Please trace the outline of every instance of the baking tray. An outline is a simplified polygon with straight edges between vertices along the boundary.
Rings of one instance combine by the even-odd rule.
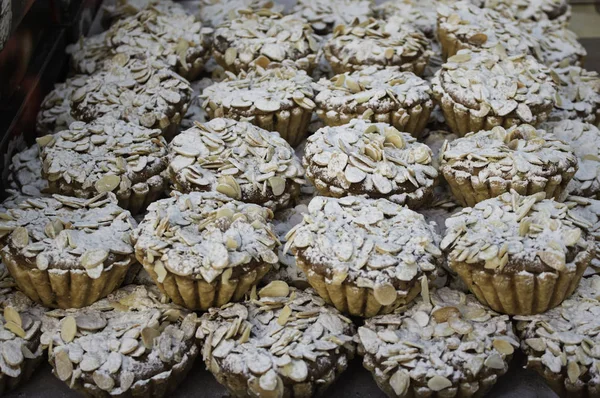
[[[512,361],[507,374],[500,378],[498,382],[486,396],[490,398],[553,398],[557,397],[538,374],[530,370],[524,368],[525,359],[522,354],[516,353]],[[356,356],[347,370],[327,391],[325,396],[333,398],[346,398],[361,397],[384,398],[385,394],[376,385],[369,372],[362,367],[362,358]],[[5,396],[11,398],[23,397],[40,398],[52,397],[63,398],[81,396],[51,374],[51,366],[45,362],[34,374],[31,380],[23,386]],[[224,397],[228,396],[227,392],[206,369],[200,356],[189,374],[179,387],[170,397],[177,398],[202,397]],[[582,41],[588,52],[588,58],[585,68],[600,71],[600,52],[595,52],[600,46],[600,37],[586,36]],[[101,7],[89,32],[96,32],[101,31],[102,9]],[[193,13],[197,8],[198,2],[193,0],[180,2]],[[294,0],[276,0],[288,7],[293,6]],[[581,7],[581,12],[585,14],[585,18],[589,20],[589,9]],[[574,19],[578,18],[578,4],[574,11]],[[600,27],[600,14],[596,14],[596,22]],[[105,0],[105,5],[111,2]]]

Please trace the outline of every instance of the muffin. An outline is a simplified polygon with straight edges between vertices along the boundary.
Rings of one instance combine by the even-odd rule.
[[[574,225],[586,231],[594,241],[596,249],[595,257],[591,261],[590,265],[586,270],[584,276],[596,274],[600,274],[600,200],[574,196],[569,196],[564,200],[569,209],[567,214],[567,218],[572,221]]]
[[[12,157],[12,161],[8,168],[8,193],[12,196],[19,196],[25,198],[29,197],[36,198],[44,196],[48,196],[48,182],[41,176],[42,163],[39,157],[39,148],[37,144],[17,153]]]
[[[369,19],[363,22],[340,26],[335,28],[333,37],[326,42],[323,48],[324,55],[332,67],[333,71],[337,74],[359,70],[374,65],[380,68],[388,66],[397,66],[403,71],[412,72],[418,76],[422,75],[431,55],[428,39],[419,31],[409,25],[401,25],[393,24],[388,26],[384,20]]]
[[[198,19],[206,26],[216,28],[224,22],[235,19],[238,15],[238,11],[242,10],[242,14],[246,10],[258,11],[262,9],[268,9],[274,12],[278,13],[283,11],[283,6],[276,4],[271,0],[201,0],[199,3],[199,8]]]
[[[342,25],[351,24],[356,21],[363,22],[374,15],[374,0],[299,0],[296,5],[292,8],[292,13],[300,16],[308,21],[315,32],[320,35],[328,35],[332,33],[335,26]]]
[[[309,283],[321,297],[341,311],[354,316],[370,317],[391,312],[402,305],[410,303],[435,275],[435,271],[441,260],[441,252],[439,248],[439,237],[420,214],[384,199],[370,199],[350,196],[339,199],[316,197],[311,201],[303,221],[288,232],[286,245],[295,254],[297,264],[307,276]]]
[[[5,394],[26,382],[31,376],[43,359],[43,350],[40,344],[40,329],[41,323],[39,319],[41,308],[37,306],[23,294],[14,288],[15,284],[4,265],[0,261],[0,307],[4,308],[0,316],[0,333],[2,337],[0,363],[0,394]]]
[[[444,59],[452,56],[462,49],[478,50],[487,49],[492,49],[498,46],[503,48],[508,55],[531,54],[536,44],[533,39],[519,24],[512,15],[504,15],[491,8],[480,8],[467,0],[439,4],[437,11],[437,34],[441,45]]]
[[[547,123],[544,126],[559,139],[570,146],[577,157],[578,166],[577,171],[568,186],[567,191],[573,195],[600,199],[600,130],[594,125],[576,120],[565,120],[561,122]]]
[[[524,27],[536,41],[537,45],[534,49],[534,54],[539,61],[547,65],[556,66],[565,66],[569,65],[578,66],[583,66],[584,61],[587,54],[585,47],[579,42],[576,34],[567,28],[548,21],[535,22],[524,25]]]
[[[47,307],[78,308],[89,305],[112,292],[121,284],[130,265],[134,260],[131,235],[136,225],[128,212],[117,206],[116,197],[111,193],[104,193],[89,199],[82,199],[56,195],[51,198],[28,199],[17,208],[8,210],[0,221],[0,245],[5,245],[0,254],[20,290],[33,300]]]
[[[106,32],[80,41],[67,47],[67,51],[72,57],[72,67],[76,73],[91,74],[104,68],[106,60],[117,54],[124,54],[132,56],[156,57],[184,78],[194,80],[200,73],[205,63],[210,56],[210,36],[212,29],[202,27],[201,23],[196,21],[194,17],[183,12],[165,12],[154,6],[143,10],[134,15],[120,20],[113,24]]]
[[[553,200],[543,199],[546,194],[542,192],[529,196],[521,196],[513,191],[479,203],[472,208],[466,208],[446,221],[447,232],[440,246],[447,253],[450,266],[461,278],[482,303],[499,312],[514,315],[525,315],[541,313],[555,307],[572,294],[594,256],[595,248],[585,231],[574,225],[567,216],[568,206]]]
[[[164,14],[186,13],[184,9],[180,4],[175,3],[171,0],[121,0],[114,4],[106,4],[102,6],[110,25],[120,19],[133,16],[144,10],[151,9],[156,12],[160,12]]]
[[[396,67],[388,67],[380,70],[377,66],[372,66],[353,72],[348,72],[334,76],[331,80],[321,79],[315,87],[318,91],[315,101],[317,108],[317,115],[329,126],[339,126],[348,123],[351,119],[360,118],[370,121],[386,123],[390,124],[402,132],[407,132],[416,137],[420,136],[424,129],[434,105],[430,85],[424,80],[409,72],[402,72]]]
[[[502,13],[513,16],[523,22],[529,22],[534,21],[539,22],[549,20],[555,24],[564,26],[568,25],[571,15],[571,7],[567,0],[542,0],[538,1],[522,0],[470,0],[474,3],[481,3],[481,6],[493,9]]]
[[[165,138],[169,139],[177,133],[178,126],[186,112],[193,92],[189,82],[173,72],[165,68],[165,64],[159,61],[150,59],[136,60],[130,64],[128,57],[117,56],[125,65],[116,62],[112,63],[110,69],[95,74],[88,79],[85,85],[74,92],[71,98],[72,115],[76,120],[91,122],[107,114],[151,129],[160,128]]]
[[[432,80],[433,96],[442,109],[447,124],[453,132],[460,135],[481,130],[488,130],[495,126],[509,127],[514,125],[527,123],[536,126],[547,119],[554,106],[556,87],[550,76],[550,70],[530,56],[507,57],[495,51],[485,51],[475,52],[468,50],[461,50],[456,55],[449,58]]]
[[[473,206],[477,203],[513,190],[522,195],[530,195],[541,192],[545,193],[547,198],[560,198],[578,169],[577,157],[573,148],[563,142],[555,135],[528,125],[518,125],[506,130],[500,127],[469,134],[450,143],[442,150],[440,171],[448,183],[455,198],[462,206]]]
[[[372,373],[379,387],[390,397],[483,397],[507,370],[514,351],[519,347],[519,342],[513,331],[513,326],[508,316],[499,314],[480,304],[473,295],[446,288],[423,293],[423,297],[416,300],[413,305],[401,313],[380,316],[366,320],[365,325],[359,328],[357,337],[359,353],[364,353],[363,366]]]
[[[36,129],[39,136],[55,133],[66,129],[75,120],[71,115],[71,97],[73,92],[86,84],[88,77],[87,75],[78,75],[68,79],[63,83],[59,83],[55,84],[54,88],[44,99],[40,106],[36,122]]]
[[[247,70],[254,65],[264,66],[265,63],[289,60],[293,62],[297,68],[310,72],[315,66],[317,62],[316,53],[318,49],[317,42],[309,25],[306,20],[295,15],[284,16],[270,10],[264,9],[256,12],[248,11],[241,12],[238,18],[229,21],[225,21],[215,29],[213,36],[213,56],[222,67],[231,72],[238,73],[243,70]]]
[[[203,346],[202,355],[205,365],[233,397],[290,397],[305,398],[324,395],[325,391],[347,367],[355,352],[355,345],[352,340],[355,330],[351,321],[329,306],[310,289],[303,291],[288,287],[285,282],[276,281],[261,289],[258,294],[253,290],[249,301],[211,309],[200,318],[201,323],[196,335]]]
[[[597,298],[600,287],[600,276],[595,276],[589,279],[584,279],[571,298],[566,300],[558,307],[540,315],[515,317],[517,332],[521,338],[521,348],[527,355],[527,368],[533,369],[540,374],[554,391],[561,397],[594,397],[600,394],[599,380],[600,376],[598,357],[595,347],[600,343],[598,334],[596,332],[600,310],[600,303]]]
[[[292,148],[276,133],[268,132],[246,122],[239,122],[229,119],[218,118],[203,124],[199,123],[194,127],[178,135],[169,146],[169,161],[168,172],[174,189],[181,192],[204,191],[216,191],[234,199],[267,207],[273,210],[287,207],[299,194],[299,187],[303,180],[304,171]]]
[[[266,130],[278,132],[290,145],[295,146],[306,138],[308,128],[315,105],[312,78],[304,71],[296,69],[293,63],[285,60],[282,64],[272,63],[264,68],[258,67],[248,72],[241,71],[237,76],[230,74],[222,81],[206,88],[200,97],[204,100],[203,105],[210,119],[223,117],[236,120],[248,121]]]
[[[261,282],[263,284],[267,284],[274,281],[282,281],[288,284],[301,289],[308,287],[308,282],[306,276],[296,263],[295,257],[289,250],[285,250],[286,236],[291,229],[302,222],[304,215],[308,213],[308,209],[307,204],[301,203],[292,208],[279,211],[275,214],[273,221],[273,231],[281,244],[277,250],[279,260],[265,276]]]
[[[422,32],[425,36],[433,41],[436,41],[436,36],[437,14],[436,10],[437,6],[448,0],[389,0],[375,7],[376,16],[384,20],[399,19],[408,24],[412,25]]]
[[[209,192],[184,194],[175,192],[174,197],[154,202],[148,209],[148,213],[138,228],[135,249],[136,257],[164,293],[175,303],[193,310],[206,310],[211,307],[219,307],[231,301],[239,301],[247,291],[261,279],[278,259],[276,252],[277,240],[270,224],[273,214],[270,210],[257,205],[241,203],[221,194]]]
[[[159,129],[153,130],[106,116],[91,123],[77,122],[72,123],[69,130],[65,130],[59,133],[38,138],[38,142],[41,148],[42,174],[48,181],[50,192],[65,195],[88,199],[106,192],[114,192],[121,206],[136,214],[143,210],[160,196],[168,185],[167,179],[162,174],[168,166],[167,145]]]
[[[366,195],[373,198],[386,198],[395,203],[415,208],[420,207],[430,202],[438,174],[436,169],[432,166],[432,151],[424,144],[418,143],[415,138],[385,123],[371,123],[356,119],[346,125],[335,127],[324,127],[308,138],[303,161],[307,177],[321,194],[325,196],[341,197],[348,195]]]
[[[199,352],[195,339],[197,324],[197,314],[187,312],[174,304],[165,304],[156,289],[131,285],[116,291],[104,299],[88,307],[76,310],[55,310],[48,314],[49,321],[45,322],[42,341],[48,347],[49,359],[53,374],[71,388],[87,396],[102,397],[164,397],[177,388],[186,376]]]
[[[575,66],[567,66],[553,69],[552,77],[557,86],[557,91],[554,108],[549,116],[549,121],[561,121],[566,119],[579,120],[596,125],[600,125],[600,77],[596,71],[591,71]]]

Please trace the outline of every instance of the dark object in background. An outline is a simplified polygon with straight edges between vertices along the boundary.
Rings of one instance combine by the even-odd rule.
[[[44,97],[52,88],[55,82],[63,80],[67,72],[67,58],[65,54],[65,48],[68,43],[76,40],[87,33],[102,0],[0,0],[0,6],[4,6],[4,2],[13,3],[10,12],[5,8],[2,17],[12,13],[10,32],[11,33],[0,53],[0,195],[3,195],[10,160],[15,152],[33,144],[35,137],[35,123],[40,104]]]

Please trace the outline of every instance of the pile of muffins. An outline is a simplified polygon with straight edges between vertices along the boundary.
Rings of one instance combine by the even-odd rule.
[[[600,252],[596,248],[600,234],[600,76],[583,68],[585,51],[567,26],[571,12],[566,0],[461,0],[393,1],[378,5],[366,0],[301,0],[288,11],[269,0],[202,0],[195,14],[172,1],[130,0],[105,9],[107,31],[70,45],[71,75],[45,98],[37,119],[38,143],[14,156],[9,173],[9,197],[0,206],[0,306],[0,393],[25,381],[46,352],[54,374],[74,389],[93,396],[166,396],[176,388],[199,355],[217,380],[235,397],[308,397],[325,392],[358,353],[379,387],[390,397],[482,397],[506,371],[519,348],[527,355],[527,366],[538,371],[561,397],[599,395]]]

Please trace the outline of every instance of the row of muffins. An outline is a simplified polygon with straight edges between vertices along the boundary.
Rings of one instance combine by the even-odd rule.
[[[433,258],[440,258],[435,248],[430,246],[429,248],[432,253],[422,251],[423,247],[419,247],[419,245],[427,246],[424,241],[428,239],[433,240],[438,239],[427,224],[423,223],[421,218],[419,216],[407,209],[403,209],[385,201],[381,201],[376,204],[366,201],[367,206],[363,206],[364,204],[362,199],[356,200],[351,198],[341,199],[338,201],[330,199],[325,199],[321,198],[318,202],[317,200],[314,205],[311,204],[310,213],[314,212],[317,222],[314,222],[316,228],[323,228],[322,224],[324,220],[339,222],[342,222],[339,225],[334,223],[340,231],[344,231],[344,235],[339,248],[333,247],[330,239],[319,239],[311,245],[311,238],[307,237],[312,233],[317,232],[317,236],[320,236],[318,232],[309,223],[300,227],[289,236],[293,248],[295,248],[299,253],[299,257],[305,262],[299,262],[300,267],[304,266],[308,270],[307,274],[311,277],[311,271],[314,273],[313,277],[316,282],[312,281],[313,285],[320,295],[340,308],[348,312],[357,311],[363,311],[374,306],[377,308],[377,313],[382,307],[387,311],[386,305],[391,307],[388,307],[390,311],[397,306],[401,304],[395,302],[391,303],[390,302],[390,285],[381,280],[377,281],[377,285],[364,276],[370,276],[374,273],[376,273],[375,279],[380,277],[383,278],[390,276],[390,271],[396,271],[392,265],[387,265],[386,263],[389,259],[390,255],[386,257],[386,250],[392,252],[398,249],[393,247],[395,242],[377,240],[374,242],[367,239],[358,244],[358,239],[363,239],[364,237],[359,229],[353,228],[357,225],[361,225],[368,228],[370,237],[379,236],[379,231],[390,231],[390,229],[399,235],[404,239],[406,238],[406,233],[401,233],[398,220],[402,220],[402,223],[406,223],[408,220],[412,220],[409,225],[414,225],[420,232],[418,236],[416,236],[414,240],[410,239],[406,244],[407,249],[409,249],[414,252],[416,249],[421,257],[427,257],[428,261],[421,261],[420,257],[418,266],[412,266],[411,260],[409,257],[406,262],[407,267],[396,267],[402,274],[402,278],[410,278],[416,268],[416,273],[420,278],[418,286],[414,288],[415,283],[406,283],[403,287],[407,285],[413,287],[412,292],[408,289],[398,289],[403,293],[406,291],[410,293],[408,296],[402,295],[404,297],[410,297],[405,301],[409,301],[419,294],[415,290],[420,289],[422,285],[425,292],[423,295],[423,301],[427,301],[423,310],[426,312],[435,310],[433,309],[425,309],[429,299],[430,299],[428,294],[426,294],[427,288],[427,283],[420,285],[428,278],[422,278],[424,271],[428,271],[427,268],[431,271],[436,268],[431,269],[431,265],[424,265],[427,263],[436,262]],[[475,391],[479,390],[479,388],[483,389],[493,384],[494,375],[498,375],[503,373],[501,369],[506,369],[506,364],[502,361],[510,357],[511,349],[507,348],[506,345],[500,342],[496,342],[498,340],[507,341],[509,345],[514,347],[519,343],[515,343],[511,340],[512,332],[510,326],[507,326],[507,318],[499,322],[497,329],[491,332],[492,334],[496,333],[500,335],[499,339],[494,336],[489,342],[490,343],[495,342],[491,346],[486,346],[490,351],[484,351],[485,355],[478,358],[474,358],[474,363],[481,361],[485,366],[483,367],[485,376],[480,378],[486,382],[482,382],[482,387],[479,387],[479,382],[476,384],[470,383],[466,386],[460,383],[460,379],[450,380],[452,377],[448,378],[449,374],[445,374],[441,373],[431,378],[431,374],[427,375],[415,373],[410,375],[405,372],[398,371],[392,374],[390,371],[383,372],[385,366],[392,367],[393,371],[394,360],[382,361],[384,362],[383,367],[379,364],[373,367],[373,371],[378,382],[387,391],[394,391],[395,394],[400,395],[406,393],[411,385],[411,377],[414,382],[412,382],[412,388],[423,391],[444,391],[450,393],[460,385],[461,391],[470,391],[472,395],[474,390]],[[305,374],[303,369],[307,365],[303,365],[293,360],[290,362],[274,362],[278,369],[282,369],[279,376],[273,377],[273,373],[268,373],[269,369],[264,370],[266,366],[261,369],[255,368],[251,365],[247,365],[249,368],[240,369],[240,373],[247,375],[251,378],[256,377],[256,381],[246,380],[246,383],[251,389],[254,385],[254,393],[265,394],[275,391],[278,395],[285,387],[290,388],[289,381],[291,380],[301,382],[307,380],[301,376]],[[362,128],[368,129],[372,130],[366,134],[374,135],[375,139],[371,142],[357,141],[352,142],[352,134],[349,134],[349,139],[345,142],[349,142],[352,144],[358,144],[357,146],[362,149],[360,150],[363,154],[368,153],[370,157],[371,153],[376,159],[370,158],[372,162],[379,162],[386,157],[388,152],[390,152],[385,149],[389,149],[391,144],[392,149],[401,149],[407,146],[412,147],[404,142],[408,141],[409,143],[414,142],[409,136],[407,141],[406,135],[400,133],[389,128],[390,126],[381,125],[373,127],[369,127],[369,123],[360,122],[356,122],[353,124],[359,126],[358,132]],[[328,256],[334,257],[336,259],[336,263],[342,262],[349,256],[347,261],[350,260],[355,261],[354,255],[360,254],[359,250],[355,253],[353,253],[355,249],[360,249],[364,253],[371,253],[368,251],[373,249],[377,245],[378,248],[375,256],[374,254],[372,261],[366,261],[362,259],[356,259],[356,264],[360,264],[361,262],[365,261],[361,267],[368,267],[364,271],[363,277],[360,282],[356,281],[361,284],[353,286],[349,284],[342,287],[338,286],[338,281],[344,282],[347,278],[347,282],[352,282],[348,276],[344,277],[344,272],[348,272],[348,270],[345,271],[343,266],[341,267],[335,267],[335,274],[338,274],[333,283],[329,283],[329,278],[325,278],[316,271],[320,268],[318,262],[314,260],[316,258],[329,260]],[[468,333],[461,333],[460,331],[467,327],[460,323],[463,318],[471,320],[473,318],[478,318],[477,316],[472,317],[469,311],[468,312],[470,305],[466,305],[465,308],[461,307],[464,303],[464,298],[459,298],[455,307],[459,308],[458,313],[453,309],[442,311],[451,313],[444,319],[443,315],[438,318],[434,317],[435,321],[441,323],[441,327],[437,327],[438,331],[428,335],[429,332],[425,331],[423,335],[430,337],[424,339],[429,340],[433,334],[438,337],[443,336],[439,341],[440,343],[447,342],[450,335],[444,335],[444,333],[457,333],[460,336],[468,336]],[[243,391],[244,383],[239,384],[243,387],[235,388],[233,382],[228,383],[227,375],[231,374],[232,369],[231,367],[233,362],[226,363],[220,360],[220,355],[226,356],[231,353],[230,349],[236,350],[237,344],[232,344],[231,339],[226,339],[214,360],[210,361],[211,366],[213,361],[217,364],[215,368],[211,367],[218,377],[223,383],[227,384],[232,391],[239,391],[235,394],[244,395]],[[169,223],[164,221],[164,210],[158,209],[159,210],[157,215],[152,217],[152,225],[148,226],[154,230],[159,229],[160,233],[159,238],[171,239],[173,234],[171,232]],[[382,331],[380,326],[376,330],[374,325],[386,325],[386,321],[393,325],[386,328],[394,330],[395,326],[399,322],[393,319],[390,321],[383,320],[377,321],[378,318],[374,318],[373,328],[378,332],[377,336],[381,336],[384,342],[393,344],[396,343],[395,338],[398,338],[396,332],[388,333],[384,330]],[[171,279],[177,279],[178,276],[186,276],[184,275],[179,275],[176,273],[188,273],[190,268],[194,268],[194,264],[183,264],[183,262],[174,262],[178,265],[173,269],[168,269],[164,267],[156,267],[156,263],[154,260],[153,262],[151,270],[157,272],[165,273],[165,280],[168,276],[167,272],[171,272],[175,271],[175,275],[171,275]],[[224,210],[220,215],[221,217],[230,221],[224,221],[226,226],[231,221],[236,222],[234,229],[243,227],[245,219],[251,218],[248,216],[242,217],[238,215],[237,210],[232,216],[228,210]],[[202,291],[200,286],[192,287],[191,288],[187,282],[187,289],[181,289],[180,286],[173,296],[180,294],[184,303],[185,301],[181,292],[191,293],[191,299],[197,301],[191,301],[191,303],[197,302],[202,299],[203,295],[199,293]],[[363,180],[358,181],[370,180],[372,185],[370,186],[376,186],[383,187],[383,192],[379,191],[381,195],[385,196],[389,194],[388,186],[380,177],[387,174],[374,173]],[[219,258],[219,264],[215,263],[216,267],[210,268],[204,272],[211,278],[214,273],[216,272],[217,277],[221,277],[221,282],[225,281],[225,283],[231,285],[230,280],[232,275],[230,275],[226,272],[224,273],[218,269],[223,263],[223,259]],[[364,342],[365,350],[372,354],[376,354],[377,350],[374,346],[374,344],[379,347],[380,343],[375,342],[371,339],[372,335],[371,335],[363,329],[360,340]],[[425,322],[421,311],[413,317],[413,313],[409,316],[416,321],[418,326],[428,327],[429,326],[435,326],[433,319]],[[229,234],[234,236],[221,237],[223,243],[227,248],[231,248],[227,245],[237,246],[236,234]],[[449,298],[448,294],[440,294],[443,299],[433,304],[438,305],[439,302],[442,307],[446,307],[455,300]],[[278,323],[282,322],[287,323],[281,319],[285,319],[290,316],[285,314],[290,310],[285,308],[286,307],[281,305],[283,316],[279,312],[275,312]],[[189,201],[184,199],[184,203],[179,206],[178,212],[185,212],[186,210],[195,207]],[[241,194],[241,191],[236,190],[234,184],[223,184],[228,187],[221,189],[227,192],[232,192],[236,195]],[[190,226],[186,223],[190,220],[176,218],[178,227],[175,227],[175,231],[180,231],[181,226]],[[207,326],[208,331],[206,336],[214,336],[210,332],[216,333],[218,327],[223,324],[219,323],[212,326]],[[195,141],[190,141],[188,137],[188,140],[182,140],[179,146],[184,152],[186,148],[190,148],[188,144]],[[107,382],[104,386],[108,387],[110,384],[104,376],[97,376],[94,380],[95,383]],[[236,331],[238,331],[242,337],[242,342],[244,333],[250,333],[244,331],[250,329],[240,329],[240,323],[238,323],[233,325]],[[187,244],[187,239],[193,238],[183,232],[176,238],[181,240]],[[460,349],[456,354],[450,351],[444,356],[447,361],[454,355],[464,355]],[[325,235],[331,231],[333,237],[337,238],[336,229],[331,227],[326,227],[324,231],[328,232]],[[184,153],[183,156],[190,158],[197,158],[200,156],[206,156],[203,154],[195,154]],[[358,177],[356,171],[349,171],[347,175],[352,176],[356,179],[361,178],[362,174],[358,173]],[[417,149],[412,156],[418,155],[416,157],[422,156],[425,148]],[[249,357],[250,359],[246,362],[256,362],[263,363],[266,361],[260,359],[260,357],[254,361],[255,357]],[[322,141],[328,145],[332,144],[326,139],[322,140],[315,140],[317,145],[314,146],[319,147]],[[270,289],[277,287],[275,290],[285,290],[281,284],[270,285]],[[217,257],[217,254],[222,254],[222,250],[218,253],[212,252],[212,245],[207,255]],[[300,391],[306,391],[306,388],[310,388],[310,385],[306,386],[293,386]],[[210,135],[195,133],[192,137],[197,140],[199,136],[212,137]],[[456,329],[452,329],[452,332],[443,332],[444,327],[447,331],[448,326],[444,326],[444,324],[451,325],[450,328],[456,327]],[[333,162],[332,170],[339,166],[341,162]],[[205,178],[203,174],[198,175],[200,176],[194,176],[194,179],[199,180]],[[383,272],[377,272],[378,267],[383,267],[388,268]],[[478,376],[482,375],[477,371],[471,370],[471,374]],[[62,365],[67,363],[64,359],[64,355],[60,354]],[[360,170],[365,174],[378,170]],[[244,353],[244,349],[241,347],[237,347],[242,351],[234,351],[234,353]],[[369,208],[369,206],[373,206],[370,211],[363,211],[363,207]],[[336,133],[345,135],[344,129],[341,129]],[[208,133],[213,133],[214,129],[210,125]],[[211,230],[210,226],[201,226],[205,230]],[[216,318],[219,319],[219,311],[214,311]],[[397,333],[404,338],[406,338],[402,335],[405,332],[401,330]],[[435,352],[439,353],[439,346],[434,346]],[[280,304],[272,303],[276,308],[280,308]],[[418,329],[411,329],[411,333],[416,333]],[[155,249],[161,251],[164,249],[159,246]],[[237,309],[236,313],[241,310],[240,314],[244,314],[243,310]],[[314,257],[308,257],[311,250]],[[158,254],[154,253],[150,254],[155,258],[160,252]],[[224,318],[230,318],[231,315],[223,315]],[[383,357],[389,357],[391,354],[383,354]],[[266,376],[264,377],[257,378],[261,373]],[[406,320],[405,325],[409,325],[412,323]],[[230,199],[218,198],[222,201],[226,201]],[[220,332],[215,335],[220,336],[225,332]],[[453,350],[453,344],[450,344],[450,350]],[[229,294],[225,288],[224,291],[225,295]],[[408,282],[414,282],[414,275],[412,279]],[[291,358],[299,358],[297,354]],[[223,124],[220,120],[216,125]],[[164,226],[162,226],[159,220],[163,221]],[[544,201],[544,205],[547,207],[548,203]],[[394,220],[392,219],[396,216],[401,216]],[[353,221],[358,218],[358,224]],[[397,352],[399,351],[392,351],[398,348],[393,348],[391,352]],[[393,297],[399,295],[396,291],[396,295],[392,294]],[[214,345],[214,347],[221,344],[220,342]],[[356,278],[356,275],[352,275],[352,279]],[[470,295],[471,302],[475,302]],[[198,184],[201,185],[208,185],[205,181],[204,184]],[[388,382],[392,389],[386,385]],[[351,266],[349,270],[354,271],[354,270]],[[485,314],[480,318],[485,319]],[[517,199],[509,199],[514,202]],[[390,216],[395,216],[390,220],[389,221]],[[392,290],[396,289],[392,284]],[[247,318],[252,322],[253,318]],[[299,240],[297,234],[301,235]],[[325,163],[318,166],[325,166]],[[308,241],[309,245],[304,246]],[[202,127],[198,128],[205,131],[206,132]],[[215,245],[213,247],[219,247],[221,246]],[[371,249],[366,249],[371,245]],[[270,254],[265,254],[265,256],[270,256]],[[235,331],[231,333],[234,333],[233,337],[235,337]],[[207,358],[210,358],[210,354],[208,354]],[[425,369],[431,365],[426,365]],[[69,369],[68,364],[65,368]],[[402,127],[400,130],[405,131]],[[304,103],[304,99],[300,102]],[[385,145],[386,141],[389,145]],[[379,175],[379,177],[375,177],[375,175]],[[167,210],[166,214],[170,214]],[[562,232],[562,224],[560,226]],[[324,253],[326,257],[322,257]],[[371,298],[371,302],[369,302],[369,298]],[[223,312],[227,312],[226,308]],[[463,339],[463,337],[459,337],[459,339]],[[60,348],[57,352],[61,352]],[[307,376],[310,372],[306,372]],[[311,372],[311,376],[315,375]],[[212,232],[218,235],[215,231]],[[425,267],[421,268],[422,264]],[[488,344],[487,339],[485,344]],[[337,154],[335,158],[339,157]],[[389,303],[389,304],[381,304],[383,303]],[[503,335],[508,334],[507,337]],[[498,369],[495,371],[491,369]],[[181,287],[185,282],[180,285]],[[368,293],[372,290],[371,294]],[[387,136],[389,136],[389,142]],[[320,174],[323,174],[322,170]],[[319,223],[319,217],[321,220]],[[297,245],[298,241],[300,245]],[[235,371],[233,373],[238,374]],[[218,143],[213,143],[213,145]],[[377,146],[378,144],[382,146]]]

